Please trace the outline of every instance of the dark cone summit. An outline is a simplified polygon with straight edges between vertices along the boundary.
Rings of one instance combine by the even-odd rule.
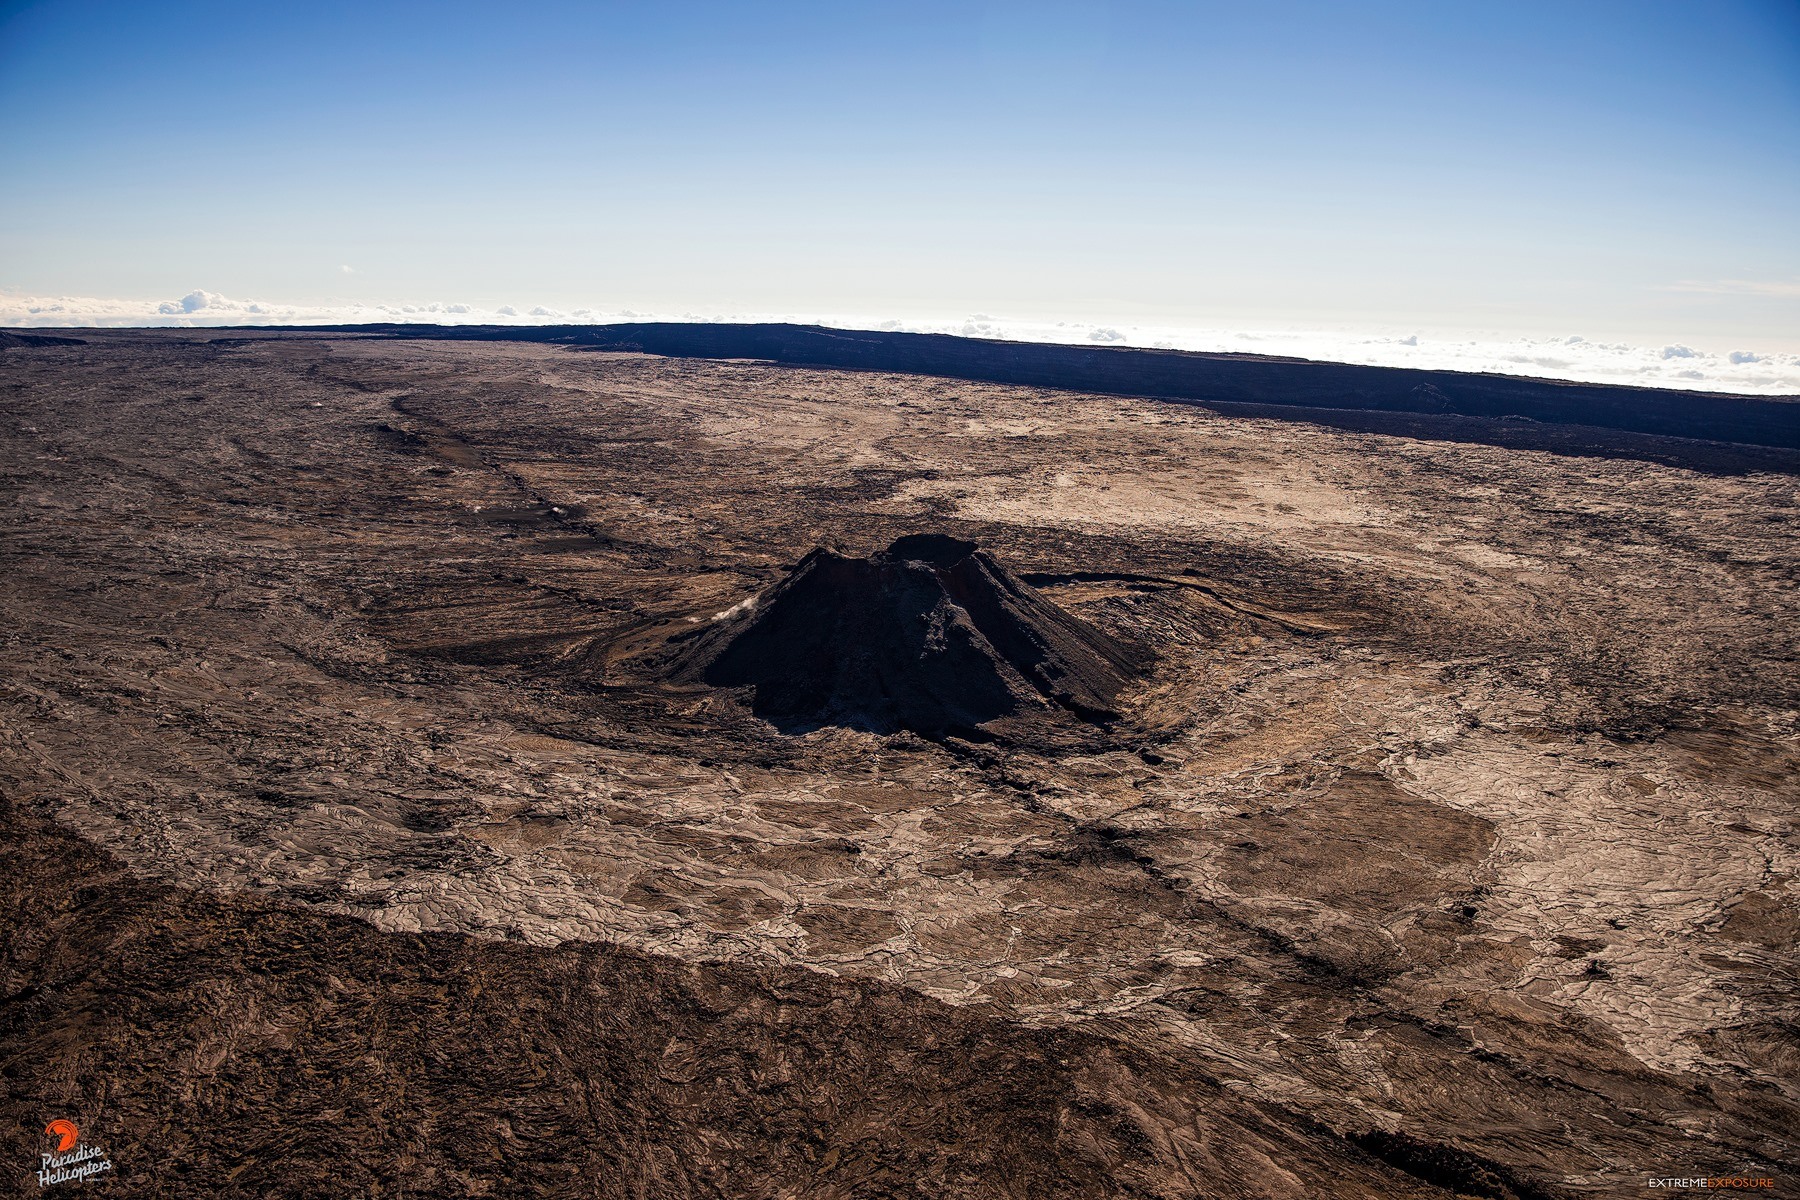
[[[1065,712],[1096,723],[1114,719],[1117,696],[1149,663],[1148,655],[1077,619],[1022,582],[972,542],[930,534],[900,538],[883,553],[856,559],[817,549],[745,613],[722,619],[671,660],[667,677],[677,682],[754,688],[753,710],[788,731],[834,724],[883,732],[907,729],[926,734],[968,732],[1002,717]]]

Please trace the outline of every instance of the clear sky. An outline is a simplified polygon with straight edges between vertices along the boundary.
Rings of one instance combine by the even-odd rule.
[[[1118,3],[588,3],[37,3],[0,7],[0,287],[17,296],[177,299],[196,290],[294,305],[452,304],[709,314],[845,314],[865,318],[1110,322],[1162,327],[1329,328],[1605,339],[1800,353],[1800,4],[1794,0]]]

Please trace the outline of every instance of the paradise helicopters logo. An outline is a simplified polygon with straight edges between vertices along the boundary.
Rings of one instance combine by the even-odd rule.
[[[81,1145],[79,1129],[72,1121],[60,1118],[50,1122],[45,1128],[45,1134],[57,1140],[55,1150],[41,1154],[41,1167],[38,1173],[39,1186],[43,1188],[59,1183],[85,1180],[113,1168],[103,1149],[90,1145]]]

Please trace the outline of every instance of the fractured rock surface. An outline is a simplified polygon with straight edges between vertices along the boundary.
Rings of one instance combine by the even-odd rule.
[[[578,1196],[1641,1196],[1648,1176],[1800,1176],[1800,677],[1800,490],[1793,475],[1356,433],[1137,400],[907,377],[522,346],[169,331],[0,348],[0,903],[0,1162],[33,1163],[46,1120],[65,1115],[114,1155],[120,1194],[302,1196],[330,1193]],[[772,652],[726,687],[703,677],[740,635],[785,646],[760,623],[812,549],[876,565],[921,530],[975,545],[997,565],[902,548],[895,572],[1003,683],[1012,714],[929,734],[852,720],[861,669],[798,672]],[[914,704],[943,702],[892,646],[876,658]],[[1048,649],[1016,648],[962,588],[987,597]],[[762,679],[795,688],[797,717],[758,715]],[[793,632],[861,645],[852,614]],[[1060,694],[1118,716],[1086,721]]]

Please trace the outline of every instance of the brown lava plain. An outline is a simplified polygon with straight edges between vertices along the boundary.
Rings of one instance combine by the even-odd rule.
[[[1756,1175],[1800,1196],[1800,680],[1797,476],[1356,431],[1180,404],[932,378],[494,342],[391,341],[357,336],[115,332],[0,347],[0,848],[0,1172],[29,1192],[47,1121],[67,1116],[116,1166],[88,1188],[138,1196],[1272,1197],[1639,1196],[1651,1176]]]

